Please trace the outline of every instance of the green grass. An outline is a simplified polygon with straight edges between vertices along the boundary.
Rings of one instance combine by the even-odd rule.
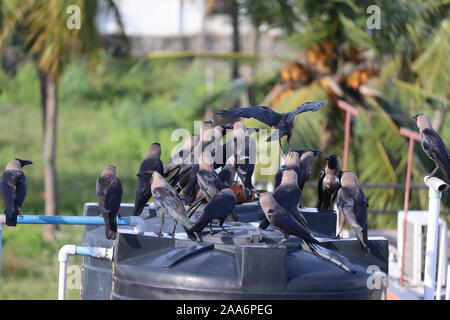
[[[0,300],[13,299],[57,299],[59,265],[57,258],[58,251],[64,244],[78,244],[82,242],[82,226],[61,226],[60,230],[57,235],[57,242],[49,244],[42,242],[42,232],[43,226],[22,225],[15,228],[4,227],[3,237],[4,241],[3,254],[2,274],[0,278]],[[79,290],[67,290],[67,299],[80,299]],[[71,257],[69,265],[75,265],[81,267],[81,257]]]
[[[201,62],[167,64],[160,61],[154,64],[143,61],[115,60],[105,56],[104,63],[92,78],[82,62],[77,62],[68,66],[60,82],[60,100],[58,120],[57,155],[57,166],[60,215],[81,215],[84,202],[96,201],[95,190],[96,180],[104,166],[111,164],[116,165],[124,187],[124,202],[134,202],[136,172],[151,143],[160,142],[163,147],[163,161],[169,158],[172,147],[179,142],[170,140],[173,129],[182,127],[192,131],[193,119],[201,120],[203,101],[206,95],[205,73]],[[20,67],[14,77],[0,71],[0,167],[4,167],[9,160],[15,157],[33,160],[34,164],[25,168],[29,186],[27,198],[23,208],[25,214],[44,214],[42,146],[42,123],[38,82],[35,67],[31,62]],[[82,227],[63,226],[57,235],[57,243],[47,244],[42,241],[42,226],[19,226],[15,228],[5,227],[4,236],[2,276],[0,282],[0,299],[56,299],[58,270],[57,253],[64,244],[80,244],[82,239]],[[215,81],[215,91],[222,90],[228,83],[228,66],[224,64]],[[69,290],[67,298],[79,298],[79,290]],[[71,264],[81,263],[79,258],[71,258]]]

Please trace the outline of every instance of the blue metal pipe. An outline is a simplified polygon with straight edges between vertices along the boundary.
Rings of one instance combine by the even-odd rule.
[[[78,225],[104,225],[104,219],[100,216],[50,216],[28,215],[19,215],[17,221],[18,224],[39,224]],[[130,217],[122,217],[117,219],[117,225],[125,226],[130,224]]]
[[[76,250],[75,254],[77,255],[88,256],[92,256],[93,252],[93,248],[90,247],[76,246]]]

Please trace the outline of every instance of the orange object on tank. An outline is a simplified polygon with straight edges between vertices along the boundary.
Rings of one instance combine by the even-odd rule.
[[[237,183],[234,183],[230,188],[234,193],[236,197],[237,201],[237,203],[241,203],[253,201],[255,198],[254,192],[251,193],[251,195],[250,199],[246,200],[245,199],[245,195],[244,188],[241,184]]]

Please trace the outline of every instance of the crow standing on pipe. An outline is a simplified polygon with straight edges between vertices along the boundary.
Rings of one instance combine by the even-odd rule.
[[[290,213],[277,203],[271,193],[264,191],[259,193],[261,207],[268,221],[281,231],[284,236],[282,240],[275,245],[275,248],[279,246],[289,238],[289,235],[293,235],[298,237],[303,240],[312,253],[325,259],[333,263],[346,271],[355,273],[355,271],[337,260],[324,252],[324,248],[319,249],[320,242],[312,236],[311,232],[295,219]]]
[[[250,118],[254,118],[272,127],[274,127],[279,130],[269,137],[266,141],[280,140],[280,148],[281,146],[281,138],[286,135],[288,143],[289,145],[294,125],[294,120],[297,115],[304,112],[313,111],[317,111],[328,102],[320,101],[315,102],[307,102],[301,105],[291,112],[283,113],[278,113],[266,106],[261,106],[242,108],[238,109],[220,110],[218,111],[218,115],[225,118],[235,118],[239,117]]]
[[[120,180],[117,175],[116,166],[107,166],[102,172],[96,183],[96,193],[101,214],[105,222],[105,234],[107,239],[112,240],[116,239],[117,227],[116,219],[118,211],[119,211],[123,193],[122,185]]]
[[[338,192],[338,200],[337,204],[341,218],[341,225],[337,235],[338,237],[346,221],[354,230],[357,238],[360,243],[361,247],[365,249],[368,255],[370,252],[368,246],[368,223],[367,214],[369,205],[367,200],[355,174],[349,171],[345,171],[342,175],[341,180],[341,187]]]
[[[164,167],[160,159],[161,155],[161,147],[159,143],[153,143],[150,147],[147,155],[140,165],[139,172],[157,171],[159,174],[164,175]],[[147,179],[138,176],[137,186],[135,198],[135,202],[134,215],[137,216],[141,214],[144,208],[147,204],[152,195],[150,181]]]
[[[327,162],[325,169],[320,173],[318,187],[318,196],[319,200],[317,206],[318,209],[324,210],[328,210],[332,209],[332,206],[336,199],[338,191],[341,186],[340,179],[342,175],[342,171],[340,169],[340,158],[336,155],[330,155],[325,158]]]
[[[27,187],[26,181],[26,177],[22,169],[24,166],[32,164],[33,162],[28,160],[24,160],[16,158],[10,161],[7,165],[3,173],[1,181],[1,190],[5,205],[4,213],[6,217],[6,225],[11,226],[16,226],[17,222],[17,217],[20,213],[22,205],[25,199]]]
[[[205,207],[202,214],[195,224],[192,228],[187,231],[191,232],[195,232],[200,233],[208,224],[210,225],[211,233],[213,233],[211,225],[214,219],[219,220],[219,225],[225,233],[231,233],[223,228],[223,224],[229,215],[233,216],[236,221],[237,218],[233,211],[236,204],[237,200],[234,193],[231,189],[227,188],[214,195]]]
[[[421,142],[422,147],[425,153],[430,159],[434,161],[436,168],[428,175],[433,176],[437,173],[438,167],[445,171],[446,178],[446,182],[450,184],[450,158],[445,146],[441,138],[438,134],[432,127],[431,123],[429,119],[426,115],[422,114],[417,114],[412,116],[415,120],[420,132]]]

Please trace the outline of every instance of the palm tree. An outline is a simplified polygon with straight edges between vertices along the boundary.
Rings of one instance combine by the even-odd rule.
[[[58,103],[58,81],[64,70],[64,66],[75,56],[83,56],[88,58],[92,67],[96,66],[99,60],[100,39],[95,20],[100,9],[112,10],[117,18],[119,26],[122,27],[119,14],[113,0],[98,1],[84,0],[7,0],[0,2],[0,47],[6,47],[12,38],[20,34],[20,38],[31,58],[35,61],[39,74],[42,110],[44,179],[45,195],[45,215],[54,215],[58,214],[58,196],[56,166],[56,150]],[[80,28],[69,29],[67,22],[71,12],[67,11],[69,7],[74,5],[79,8],[80,18]],[[55,225],[46,225],[43,236],[45,241],[53,241],[55,237]]]

